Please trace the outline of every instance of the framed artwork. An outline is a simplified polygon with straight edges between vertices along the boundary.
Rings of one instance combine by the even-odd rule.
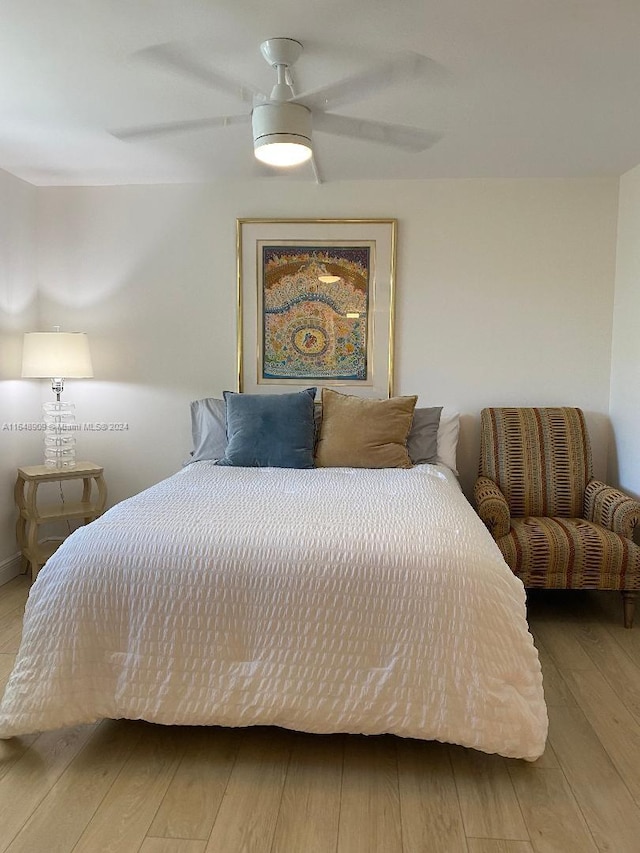
[[[290,386],[344,388],[346,393],[378,398],[391,397],[393,382],[393,335],[396,235],[396,219],[238,219],[237,224],[238,322],[238,390],[251,393],[270,393],[295,390]]]

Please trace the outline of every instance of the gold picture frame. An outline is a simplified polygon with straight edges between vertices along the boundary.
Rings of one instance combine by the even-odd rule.
[[[237,219],[237,388],[244,393],[272,393],[312,386],[338,388],[347,393],[374,398],[385,398],[393,395],[393,360],[397,219],[252,219]]]

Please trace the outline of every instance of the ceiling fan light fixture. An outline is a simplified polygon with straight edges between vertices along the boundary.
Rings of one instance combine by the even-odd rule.
[[[296,166],[308,161],[312,155],[312,151],[309,146],[298,142],[266,142],[262,141],[254,150],[255,157],[265,164],[280,167]]]
[[[308,108],[300,104],[286,102],[282,103],[264,103],[253,108],[252,119],[255,157],[262,162],[277,167],[295,166],[307,161],[312,157],[311,136],[311,114]]]

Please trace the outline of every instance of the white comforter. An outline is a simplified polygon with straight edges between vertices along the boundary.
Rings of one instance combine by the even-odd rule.
[[[305,470],[224,468],[202,461],[109,510],[103,517],[73,533],[40,572],[27,603],[21,647],[0,708],[0,737],[109,718],[138,718],[167,724],[274,725],[313,732],[387,733],[456,743],[507,756],[535,759],[544,751],[547,723],[538,656],[527,628],[523,586],[509,571],[492,539],[467,502],[450,472],[427,464],[408,470],[326,469]]]

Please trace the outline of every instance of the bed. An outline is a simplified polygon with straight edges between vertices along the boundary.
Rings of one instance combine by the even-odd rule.
[[[424,463],[406,469],[225,467],[203,459],[115,507],[69,536],[39,574],[26,605],[22,643],[0,707],[0,736],[7,737],[110,718],[142,719],[162,724],[242,726],[265,724],[310,732],[393,733],[400,736],[449,742],[504,756],[535,760],[544,751],[547,721],[538,656],[526,624],[524,587],[507,567],[495,543],[463,495],[454,473],[444,464]]]

